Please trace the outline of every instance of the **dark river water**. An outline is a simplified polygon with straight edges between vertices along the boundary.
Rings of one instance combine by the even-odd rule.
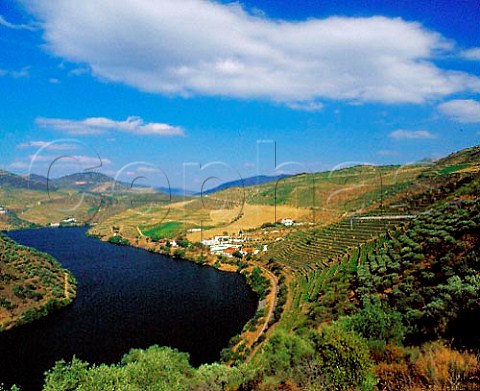
[[[173,347],[190,354],[190,360],[193,366],[218,360],[221,349],[227,346],[229,339],[240,331],[245,323],[254,315],[258,300],[257,296],[249,289],[243,276],[233,273],[220,272],[212,268],[198,266],[190,262],[174,260],[160,255],[137,249],[112,245],[86,236],[86,228],[21,230],[7,233],[12,239],[50,254],[74,274],[77,280],[78,294],[72,305],[35,322],[0,334],[0,383],[21,385],[23,390],[40,390],[44,373],[59,359],[69,360],[74,356],[92,363],[115,363],[132,348],[145,348],[154,344]]]

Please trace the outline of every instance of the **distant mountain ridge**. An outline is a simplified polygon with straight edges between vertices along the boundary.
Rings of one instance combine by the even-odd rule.
[[[159,191],[168,195],[177,196],[192,196],[196,195],[196,192],[191,190],[180,188],[170,187],[155,187],[155,189]]]
[[[104,191],[111,187],[115,184],[115,189],[124,191],[129,189],[128,185],[124,183],[116,181],[107,175],[96,172],[77,173],[57,178],[49,179],[41,175],[36,174],[32,174],[24,176],[18,175],[4,170],[0,170],[0,186],[6,188],[29,190],[54,191],[61,189],[70,189],[81,192]]]
[[[226,182],[216,187],[207,190],[202,193],[206,195],[211,194],[234,187],[241,187],[254,186],[263,184],[275,181],[291,176],[286,174],[280,174],[282,175],[272,176],[260,175],[234,181]],[[197,193],[198,196],[201,193]]]
[[[115,189],[127,190],[128,186],[121,182],[116,181],[112,178],[104,174],[96,172],[87,172],[83,173],[76,173],[61,177],[50,181],[53,185],[61,189],[68,188],[74,189],[78,191],[105,191],[114,187],[115,185]]]
[[[130,186],[126,183],[118,181],[107,175],[97,172],[92,172],[76,173],[53,179],[48,179],[44,176],[36,174],[32,174],[24,176],[16,174],[0,169],[0,187],[6,188],[47,191],[55,191],[59,189],[70,189],[82,192],[98,192],[111,190],[114,185],[116,191],[124,192],[128,192],[132,190]],[[476,164],[480,163],[480,145],[477,145],[454,152],[447,156],[430,163],[440,168],[448,166],[467,164]],[[203,192],[206,195],[211,194],[234,187],[244,187],[257,186],[289,177],[293,179],[297,176],[283,174],[282,175],[272,176],[260,175],[238,180],[226,182]],[[153,187],[153,189],[162,193],[180,196],[191,196],[200,195],[200,193],[190,190],[181,188]],[[135,189],[141,191],[142,186],[136,186]],[[318,172],[313,175],[319,175],[323,172]],[[152,187],[144,186],[151,191]]]
[[[47,190],[47,179],[43,177],[37,175],[25,176],[21,176],[4,170],[0,170],[0,186],[3,187],[14,188],[12,189],[40,190],[44,191]]]

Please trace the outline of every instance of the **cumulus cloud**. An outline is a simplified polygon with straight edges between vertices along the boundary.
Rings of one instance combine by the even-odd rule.
[[[430,132],[426,130],[411,130],[399,129],[390,133],[390,137],[396,140],[415,139],[432,139],[436,138],[436,136]]]
[[[265,99],[299,106],[297,102],[318,102],[325,99],[343,100],[349,102],[418,103],[464,91],[480,91],[480,78],[463,72],[439,68],[434,62],[438,53],[452,51],[455,45],[436,32],[427,30],[421,24],[388,17],[333,17],[295,22],[270,19],[260,13],[248,13],[239,3],[223,4],[210,0],[145,0],[141,1],[121,0],[88,0],[76,1],[50,0],[32,0],[23,2],[41,22],[47,47],[54,54],[69,61],[88,66],[92,73],[103,80],[123,83],[148,92],[185,96],[196,95],[223,96],[248,99]],[[313,106],[303,105],[307,110]]]
[[[466,50],[462,52],[462,57],[465,59],[475,61],[480,61],[480,47],[476,47],[478,48],[474,48]]]
[[[36,119],[36,124],[41,127],[59,130],[74,135],[93,135],[102,134],[111,131],[120,131],[137,135],[175,136],[183,136],[184,132],[182,128],[163,123],[146,123],[139,117],[132,116],[123,121],[118,121],[103,117],[94,117],[81,120],[75,120],[52,118],[44,118],[40,117]]]
[[[480,102],[473,100],[470,99],[466,100],[454,100],[443,103],[438,106],[438,109],[452,119],[459,122],[466,123],[476,123],[480,122]]]

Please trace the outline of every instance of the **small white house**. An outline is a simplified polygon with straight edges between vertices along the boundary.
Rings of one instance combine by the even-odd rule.
[[[294,223],[294,221],[290,218],[284,218],[281,220],[281,224],[283,224],[283,225],[288,227],[293,225]]]
[[[74,224],[78,221],[73,217],[72,217],[62,220],[62,223],[67,224]]]
[[[206,246],[212,246],[216,244],[214,239],[205,239],[201,241],[202,244]]]
[[[214,254],[222,254],[226,252],[224,251],[230,248],[237,250],[241,247],[240,246],[227,243],[223,243],[225,244],[220,244],[214,245],[210,247],[210,252]]]
[[[8,213],[7,212],[3,207],[0,207],[0,215],[4,215]]]

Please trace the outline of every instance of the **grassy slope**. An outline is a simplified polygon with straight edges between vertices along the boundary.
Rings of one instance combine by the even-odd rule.
[[[194,241],[224,233],[236,234],[240,231],[251,230],[259,227],[263,224],[289,217],[299,221],[324,225],[338,221],[348,212],[374,208],[382,198],[398,193],[411,184],[418,175],[427,169],[422,166],[401,167],[391,166],[381,167],[363,166],[326,173],[298,175],[280,180],[276,186],[275,182],[243,188],[232,188],[200,198],[193,199],[186,202],[167,205],[155,205],[150,209],[141,208],[126,211],[103,221],[95,230],[102,235],[109,235],[113,226],[119,227],[123,235],[130,237],[138,235],[138,227],[149,229],[156,229],[164,223],[176,221],[184,223],[184,230],[203,226],[205,232],[188,234],[189,240]],[[275,187],[277,200],[275,207]]]
[[[16,216],[17,220],[0,216],[0,230],[4,230],[24,228],[30,223],[44,226],[53,223],[58,222],[73,215],[80,223],[96,223],[122,211],[142,205],[164,204],[171,199],[167,196],[162,194],[149,194],[121,193],[113,195],[99,192],[85,193],[74,191],[55,191],[49,192],[41,190],[35,190],[0,187],[0,205],[11,212],[11,216]]]
[[[368,242],[357,247],[344,239],[351,233],[349,224],[324,238],[331,245],[337,242],[345,255],[335,256],[327,251],[321,240],[315,238],[318,230],[294,233],[289,239],[278,244],[283,253],[274,248],[268,254],[270,267],[281,271],[285,285],[289,291],[280,321],[272,328],[271,332],[301,333],[305,326],[316,328],[324,324],[364,310],[363,300],[370,295],[379,297],[401,315],[406,328],[407,341],[416,346],[428,340],[447,338],[456,341],[458,347],[480,350],[477,332],[467,324],[476,324],[480,315],[477,299],[480,295],[478,255],[480,251],[478,239],[480,179],[476,163],[471,164],[471,154],[469,149],[466,154],[456,153],[453,159],[443,159],[429,171],[438,173],[433,177],[427,175],[405,193],[394,196],[390,201],[394,203],[412,201],[414,209],[431,211],[393,230],[393,239],[383,239],[380,231]],[[453,379],[442,365],[460,365],[456,387],[476,381],[480,369],[474,357],[434,345],[434,348],[422,347],[417,353],[420,357],[416,363],[400,350],[393,362],[373,349],[372,353],[377,359],[375,369],[383,387],[395,389],[408,380],[410,386],[424,387],[433,386],[442,387]],[[265,360],[265,351],[260,351],[253,360],[259,364]],[[469,169],[465,170],[465,160],[470,160]],[[411,368],[421,368],[423,373],[415,372]],[[423,348],[427,350],[430,358],[426,358]],[[377,317],[373,322],[382,322]]]

